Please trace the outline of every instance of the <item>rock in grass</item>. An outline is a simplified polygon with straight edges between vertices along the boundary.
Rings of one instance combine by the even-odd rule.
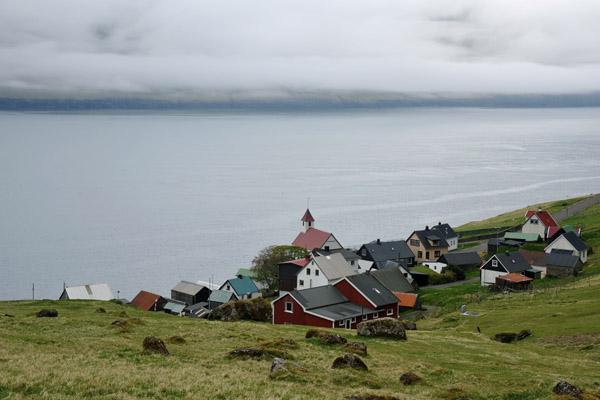
[[[96,309],[96,312],[101,313],[106,313],[106,310],[102,307],[98,307],[100,308]]]
[[[352,354],[347,353],[342,356],[335,359],[331,368],[336,369],[342,367],[349,367],[353,369],[360,369],[368,371],[368,368],[364,362],[358,357]]]
[[[212,310],[207,319],[226,321],[245,320],[250,320],[264,322],[270,322],[272,318],[272,314],[271,303],[266,299],[262,297],[258,297],[253,299],[247,299],[228,302]]]
[[[159,338],[152,336],[147,336],[143,342],[143,350],[151,352],[156,352],[165,356],[169,356],[170,355],[166,347],[164,342]]]
[[[315,329],[311,329],[307,331],[305,338],[316,338],[320,339],[324,341],[328,344],[343,344],[347,343],[347,339],[346,339],[340,335],[331,333],[323,330]]]
[[[418,383],[422,381],[422,378],[415,374],[411,372],[409,372],[402,374],[399,381],[405,385],[411,385],[415,383]]]
[[[58,312],[54,309],[42,309],[36,314],[38,318],[39,317],[56,317],[58,316]]]
[[[229,354],[231,355],[247,357],[261,357],[263,354],[263,349],[260,347],[243,347],[231,351]]]
[[[374,320],[359,323],[357,327],[357,333],[362,336],[389,337],[401,340],[406,340],[406,332],[401,321],[391,318],[382,318]]]
[[[300,365],[278,357],[274,357],[270,370],[270,376],[273,378],[279,377],[288,376],[292,374],[303,373],[308,373],[308,370]]]
[[[502,343],[509,343],[513,341],[517,338],[517,334],[515,333],[500,333],[495,335],[495,340]]]
[[[581,400],[584,394],[583,390],[578,387],[571,384],[565,381],[561,380],[555,386],[552,391],[558,395],[564,395],[571,396],[577,399]]]
[[[402,324],[405,330],[417,330],[417,326],[415,322],[413,321],[406,320],[402,320]]]
[[[286,347],[284,348],[295,347],[297,345],[295,341],[291,339],[281,338],[275,338],[277,339],[266,340],[259,343],[260,348],[261,347]]]
[[[344,344],[344,348],[355,353],[361,354],[365,356],[367,355],[367,346],[365,343],[359,342],[351,342],[353,343],[348,343]]]
[[[178,335],[175,335],[165,339],[165,342],[172,344],[185,344],[186,342],[186,341],[182,336]]]
[[[530,330],[523,330],[519,332],[516,337],[517,340],[521,340],[531,335],[532,333],[532,331]]]

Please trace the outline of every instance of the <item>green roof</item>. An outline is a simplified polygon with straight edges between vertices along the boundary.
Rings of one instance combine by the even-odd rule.
[[[251,269],[245,268],[240,268],[235,275],[238,276],[247,276],[253,278],[255,278],[255,274]]]
[[[209,302],[213,302],[224,303],[228,302],[234,294],[232,292],[221,290],[213,290],[210,295],[208,299]]]
[[[246,276],[243,276],[240,278],[229,279],[228,281],[238,295],[242,295],[248,293],[258,292],[258,289],[250,277]]]
[[[522,240],[529,242],[535,242],[539,240],[539,234],[526,233],[512,232],[506,232],[503,239]]]
[[[578,230],[570,225],[567,225],[561,228],[565,231],[565,233],[571,232],[571,231],[575,233],[576,235],[580,236]]]

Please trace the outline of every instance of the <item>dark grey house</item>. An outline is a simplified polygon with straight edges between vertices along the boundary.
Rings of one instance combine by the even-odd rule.
[[[185,281],[180,281],[176,286],[171,289],[171,298],[185,303],[189,305],[195,304],[207,301],[211,291],[210,289],[202,285],[197,284]]]
[[[361,259],[374,262],[374,267],[378,269],[385,264],[386,261],[392,261],[397,262],[409,267],[414,265],[414,254],[404,240],[392,241],[385,242],[378,239],[376,240],[361,246],[357,253]]]
[[[477,252],[461,252],[447,253],[441,256],[437,261],[448,265],[453,265],[465,269],[471,267],[480,267],[483,261]]]

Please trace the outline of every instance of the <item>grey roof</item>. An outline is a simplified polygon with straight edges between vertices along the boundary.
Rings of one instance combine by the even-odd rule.
[[[565,239],[567,239],[570,244],[579,252],[586,250],[589,247],[572,231],[569,232],[564,234],[563,235]]]
[[[576,267],[579,260],[579,257],[569,254],[564,254],[556,253],[552,252],[552,253],[547,254],[546,265],[563,267],[568,268],[572,268]]]
[[[573,250],[567,249],[552,249],[550,254],[554,253],[555,254],[560,254],[573,255]]]
[[[414,258],[414,254],[404,240],[394,241],[389,241],[385,242],[376,240],[361,246],[366,248],[373,261],[377,262],[389,260],[397,261],[399,259]]]
[[[531,267],[527,262],[521,253],[517,252],[507,253],[509,254],[504,253],[496,254],[495,256],[506,270],[510,273],[524,271],[530,269]]]
[[[352,283],[358,290],[374,304],[378,307],[393,303],[397,303],[398,300],[394,294],[368,272],[359,275],[349,276],[345,278]]]
[[[336,279],[351,275],[355,273],[343,256],[338,253],[324,256],[317,256],[313,258],[314,261],[326,277],[330,280]]]
[[[186,281],[180,281],[176,286],[172,288],[172,291],[174,291],[178,292],[195,296],[197,294],[203,289],[204,289],[204,286]]]
[[[370,271],[371,275],[387,288],[389,290],[393,292],[412,292],[415,290],[402,273],[399,268],[391,269],[376,270]]]
[[[318,255],[320,255],[324,256],[333,254],[338,253],[342,255],[346,261],[356,260],[360,258],[357,254],[349,250],[345,249],[337,249],[326,251],[327,250],[317,249],[313,249],[313,254]]]
[[[232,299],[236,299],[236,295],[232,292],[231,291],[219,290],[213,290],[210,295],[208,299],[209,302],[212,302],[225,303]]]
[[[415,233],[425,248],[427,249],[443,247],[447,247],[449,246],[445,239],[437,236],[437,231],[428,230],[415,231]],[[439,245],[437,246],[431,245],[428,240],[439,240]]]
[[[201,302],[185,307],[184,311],[189,312],[194,312],[198,310],[203,308],[207,308],[209,303],[207,302]]]
[[[449,224],[445,223],[444,224],[438,223],[439,224],[434,226],[430,229],[438,231],[442,236],[445,239],[456,237],[458,237],[458,234],[451,228]]]
[[[348,302],[348,299],[339,291],[331,285],[322,286],[308,289],[298,290],[294,290],[288,293],[296,300],[307,310]]]
[[[348,301],[347,302],[323,307],[312,309],[311,308],[310,312],[331,320],[337,321],[343,319],[355,317],[362,315],[364,311],[372,311],[369,309],[353,303]]]
[[[482,265],[482,260],[478,253],[473,251],[474,252],[463,252],[447,253],[441,256],[438,260],[438,262],[442,262],[449,265],[461,266],[478,265]]]

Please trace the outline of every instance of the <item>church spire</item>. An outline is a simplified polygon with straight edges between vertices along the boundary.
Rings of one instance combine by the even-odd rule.
[[[303,232],[307,232],[308,228],[314,227],[314,221],[315,221],[308,208],[307,209],[304,215],[301,220],[302,222]]]

